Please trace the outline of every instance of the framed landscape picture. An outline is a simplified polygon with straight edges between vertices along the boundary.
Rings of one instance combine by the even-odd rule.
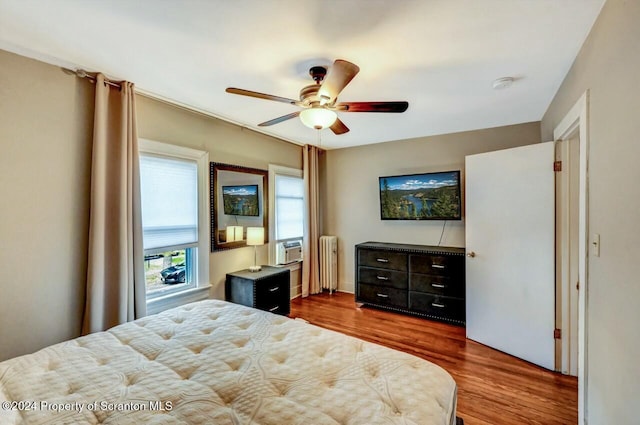
[[[258,185],[240,185],[238,186],[222,186],[222,191],[224,214],[228,215],[243,216],[259,216],[259,208]]]

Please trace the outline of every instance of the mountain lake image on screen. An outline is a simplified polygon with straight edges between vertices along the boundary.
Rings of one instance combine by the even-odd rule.
[[[441,172],[393,176],[379,177],[380,204],[381,220],[461,220],[461,204],[460,171]]]

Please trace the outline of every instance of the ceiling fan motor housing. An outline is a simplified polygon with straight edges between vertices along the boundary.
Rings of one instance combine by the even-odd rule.
[[[315,84],[309,85],[301,89],[300,94],[300,101],[306,106],[313,106],[321,104],[321,99],[317,95],[318,92],[325,77],[327,72],[327,68],[323,66],[315,66],[310,68],[309,73],[315,82]]]
[[[319,103],[320,100],[317,94],[319,90],[320,86],[319,84],[312,84],[301,89],[300,94],[300,101],[309,107],[315,103]]]
[[[317,84],[321,84],[325,77],[327,72],[327,68],[323,66],[315,66],[310,68],[309,73],[313,79],[316,83]]]

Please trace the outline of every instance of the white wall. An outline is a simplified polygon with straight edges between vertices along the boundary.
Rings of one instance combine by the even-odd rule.
[[[636,424],[640,422],[637,405],[640,394],[640,289],[640,263],[637,249],[640,236],[640,192],[637,187],[640,180],[640,0],[608,0],[567,76],[542,120],[542,140],[548,139],[557,125],[586,89],[590,90],[589,124],[590,140],[589,153],[589,185],[588,224],[590,234],[600,233],[601,237],[601,256],[597,257],[590,255],[588,269],[587,364],[587,417],[589,425]]]
[[[468,155],[536,143],[540,142],[540,126],[538,122],[496,128],[371,145],[330,151],[326,152],[326,172],[322,179],[325,189],[323,203],[323,233],[338,236],[339,290],[354,292],[354,246],[360,242],[371,241],[437,245],[443,228],[443,221],[382,221],[380,217],[378,177],[383,176],[408,174],[437,171],[461,170],[464,187],[464,157]],[[462,221],[447,221],[441,245],[464,247],[464,217]]]

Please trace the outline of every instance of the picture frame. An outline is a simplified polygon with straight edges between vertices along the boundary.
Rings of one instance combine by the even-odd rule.
[[[246,227],[265,227],[265,243],[268,242],[269,229],[268,210],[268,171],[264,170],[223,163],[211,162],[210,167],[211,252],[246,247]],[[255,199],[257,211],[250,210],[251,214],[233,214],[234,210],[227,209],[225,213],[223,187],[251,187],[255,187]],[[233,229],[234,236],[227,235],[227,229]]]

